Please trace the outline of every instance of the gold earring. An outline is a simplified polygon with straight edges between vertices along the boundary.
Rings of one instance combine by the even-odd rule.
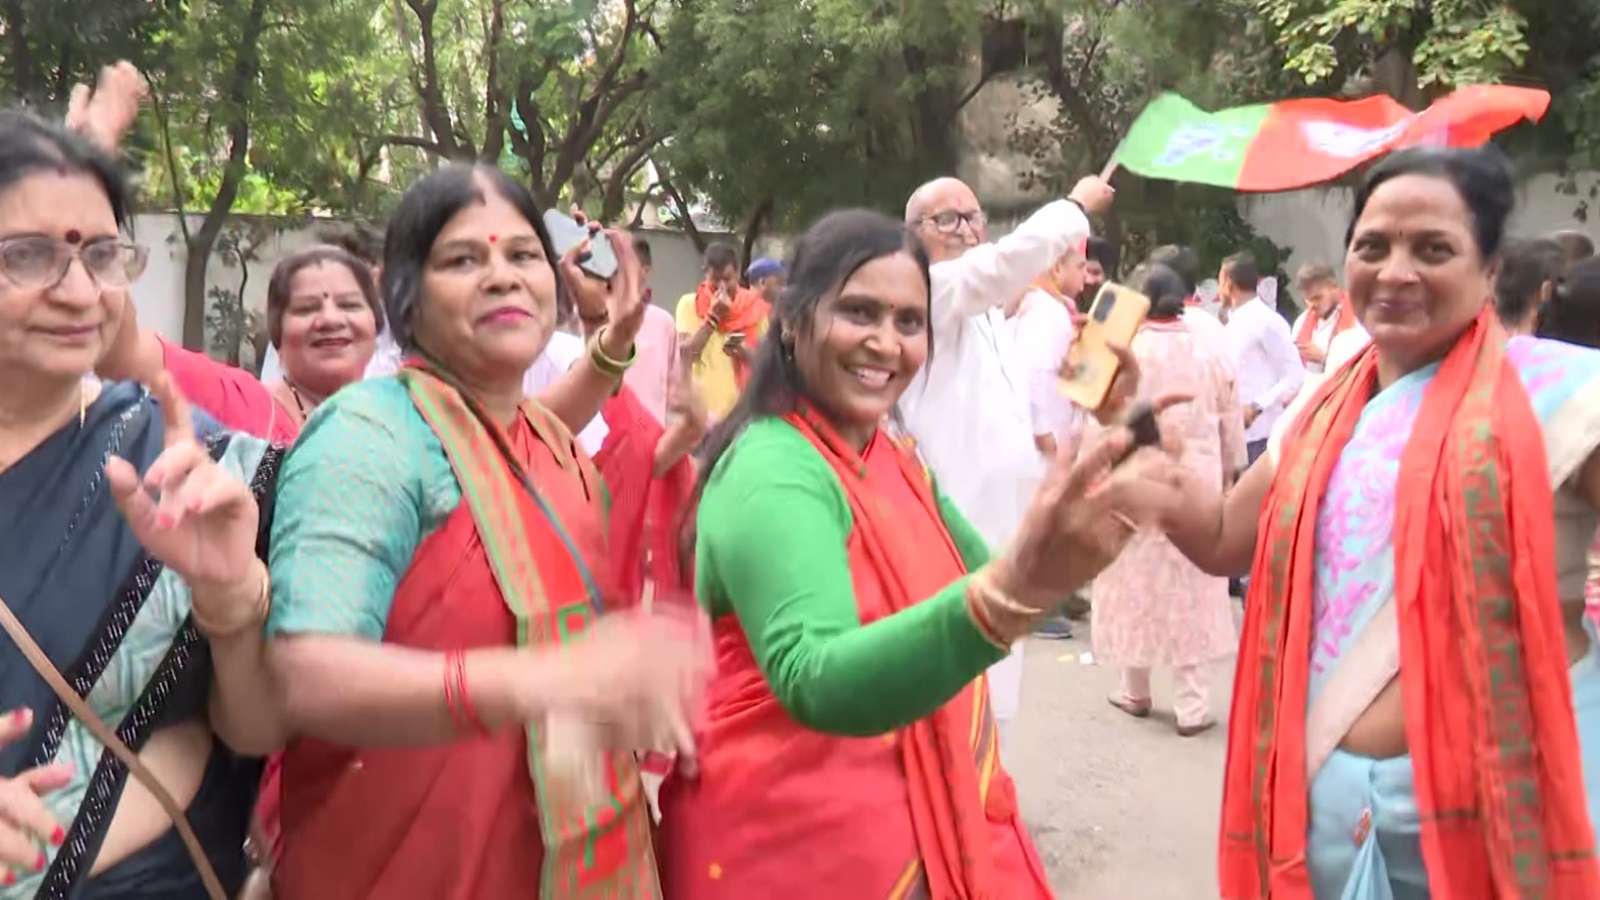
[[[88,384],[80,382],[80,411],[79,418],[80,430],[85,427],[86,419],[86,410],[88,399]]]

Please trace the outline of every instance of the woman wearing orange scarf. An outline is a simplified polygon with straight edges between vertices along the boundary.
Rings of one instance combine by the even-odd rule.
[[[928,257],[898,222],[871,211],[845,211],[821,219],[798,243],[792,273],[741,403],[710,436],[698,514],[695,570],[699,599],[711,610],[718,671],[710,690],[698,780],[669,779],[662,792],[663,891],[676,900],[801,896],[853,900],[920,897],[941,900],[1026,900],[1051,896],[1041,865],[1019,816],[1012,782],[1001,766],[983,674],[1054,602],[1097,573],[1131,535],[1130,522],[1172,490],[1154,475],[1167,461],[1155,453],[1106,474],[1130,438],[1126,431],[1074,470],[1062,459],[1039,493],[1012,549],[991,563],[981,537],[939,493],[914,454],[879,427],[929,353]]]
[[[1252,577],[1231,718],[1221,832],[1220,891],[1226,900],[1409,900],[1413,898],[1592,898],[1600,895],[1592,819],[1600,767],[1600,655],[1582,629],[1585,553],[1600,515],[1600,352],[1531,338],[1507,339],[1492,315],[1490,277],[1515,196],[1508,166],[1494,151],[1416,150],[1395,154],[1372,169],[1358,193],[1345,262],[1352,307],[1372,336],[1372,344],[1297,401],[1264,458],[1223,501],[1195,486],[1169,522],[1172,538],[1196,563],[1218,575],[1250,571]]]

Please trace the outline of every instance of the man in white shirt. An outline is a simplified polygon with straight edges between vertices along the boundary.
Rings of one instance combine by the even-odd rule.
[[[1224,261],[1219,274],[1219,296],[1225,299],[1228,309],[1225,327],[1235,359],[1241,401],[1244,407],[1248,459],[1252,465],[1264,450],[1274,424],[1303,385],[1306,375],[1286,321],[1256,295],[1260,277],[1254,259],[1248,254],[1239,254]]]
[[[1296,286],[1307,307],[1297,319],[1292,329],[1294,341],[1306,369],[1310,374],[1321,374],[1325,369],[1333,339],[1343,331],[1362,328],[1344,297],[1336,274],[1331,266],[1322,262],[1309,262],[1301,266],[1296,276]]]
[[[1014,308],[1008,308],[1007,325],[1026,376],[1030,415],[1036,448],[1047,458],[1053,457],[1061,447],[1075,445],[1082,414],[1062,393],[1059,386],[1060,369],[1076,333],[1074,322],[1077,298],[1084,289],[1087,262],[1082,251],[1076,246],[1061,256],[1022,296]]]
[[[1045,205],[999,242],[987,243],[986,218],[973,191],[958,179],[938,179],[918,189],[907,202],[906,225],[925,243],[932,263],[930,304],[933,352],[900,399],[901,419],[941,488],[994,549],[1011,539],[1046,469],[1035,443],[1025,373],[1004,324],[1003,306],[1020,295],[1070,248],[1083,244],[1091,231],[1087,215],[1109,208],[1113,191],[1102,179],[1091,177],[1081,180],[1068,198]],[[990,670],[991,701],[1004,753],[1010,724],[1020,704],[1021,644],[1011,655]]]

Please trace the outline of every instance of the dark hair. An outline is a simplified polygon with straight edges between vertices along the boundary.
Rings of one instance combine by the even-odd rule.
[[[1145,268],[1142,291],[1152,302],[1148,318],[1156,320],[1170,320],[1182,316],[1190,292],[1182,278],[1172,267],[1159,263],[1150,263]]]
[[[1192,296],[1196,291],[1200,273],[1200,262],[1198,254],[1190,247],[1184,245],[1171,244],[1156,248],[1150,255],[1147,262],[1166,266],[1178,275],[1184,286],[1187,295]]]
[[[1559,278],[1551,299],[1541,310],[1537,332],[1538,336],[1600,349],[1600,259],[1591,258],[1579,262]]]
[[[1515,204],[1515,188],[1509,161],[1493,144],[1473,149],[1421,147],[1402,150],[1385,157],[1369,170],[1355,194],[1352,214],[1345,238],[1346,247],[1350,245],[1358,221],[1375,190],[1394,178],[1411,175],[1443,179],[1453,186],[1472,216],[1472,233],[1483,264],[1488,265],[1501,251],[1507,221]]]
[[[1595,255],[1595,245],[1592,239],[1581,232],[1569,229],[1554,232],[1549,238],[1557,243],[1564,250],[1567,266],[1574,265]]]
[[[793,358],[793,344],[814,337],[816,308],[868,263],[903,252],[911,254],[920,269],[924,288],[931,293],[928,255],[923,245],[903,223],[874,210],[848,209],[829,213],[814,223],[796,242],[787,268],[791,276],[771,309],[764,339],[757,346],[750,376],[731,412],[709,432],[699,456],[699,474],[680,534],[680,551],[686,564],[693,555],[695,509],[719,460],[751,421],[764,417],[784,415],[792,411],[807,389]],[[933,336],[929,330],[929,357],[933,351]]]
[[[56,123],[47,122],[28,112],[13,110],[0,111],[0,190],[4,190],[32,175],[41,172],[84,174],[94,179],[106,195],[118,228],[127,226],[130,212],[130,198],[128,182],[115,160],[83,136]]]
[[[632,235],[633,250],[642,266],[653,266],[653,256],[650,242],[645,237],[638,235]]]
[[[291,299],[294,277],[306,268],[324,264],[343,265],[352,275],[367,304],[373,313],[378,329],[382,330],[385,318],[370,264],[339,247],[330,245],[315,245],[295,252],[281,260],[275,267],[267,287],[266,304],[266,325],[270,343],[275,348],[280,346],[282,334],[282,321]]]
[[[1117,246],[1110,241],[1102,237],[1090,236],[1086,242],[1084,255],[1086,259],[1098,263],[1108,279],[1116,279],[1119,266],[1119,251]]]
[[[730,245],[718,242],[710,244],[706,249],[703,255],[704,268],[709,271],[719,271],[728,267],[738,267],[738,251]]]
[[[1532,239],[1508,242],[1501,254],[1501,265],[1494,286],[1496,311],[1502,323],[1511,326],[1523,322],[1537,307],[1544,284],[1557,281],[1567,266],[1568,257],[1561,245],[1552,239]]]
[[[1246,252],[1241,252],[1225,258],[1223,269],[1231,283],[1243,290],[1254,291],[1258,289],[1261,277],[1257,262],[1253,254]]]
[[[318,230],[315,235],[317,243],[337,247],[370,267],[375,267],[381,265],[384,249],[384,234],[379,230],[369,226],[357,224],[346,228],[331,227]]]
[[[513,206],[528,222],[534,230],[552,267],[559,259],[536,202],[526,187],[495,167],[450,164],[424,176],[407,189],[391,217],[384,245],[382,285],[389,330],[402,351],[417,350],[413,326],[414,310],[421,297],[423,271],[439,233],[453,217],[468,206],[485,202],[484,185]],[[555,278],[558,312],[570,305],[562,278]]]

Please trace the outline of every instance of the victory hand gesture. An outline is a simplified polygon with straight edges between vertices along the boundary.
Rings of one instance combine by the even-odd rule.
[[[161,409],[164,422],[164,449],[142,478],[128,461],[112,456],[105,469],[113,495],[137,540],[148,552],[181,577],[190,588],[196,622],[209,633],[209,623],[228,623],[225,630],[232,632],[234,623],[257,623],[264,575],[255,552],[260,512],[246,483],[221,468],[196,438],[190,407],[165,371],[148,388]]]

